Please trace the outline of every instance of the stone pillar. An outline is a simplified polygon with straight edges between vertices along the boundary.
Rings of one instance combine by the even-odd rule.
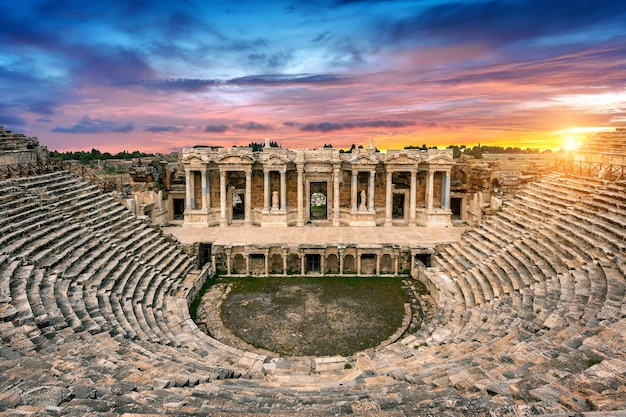
[[[392,191],[392,177],[393,173],[389,170],[386,174],[386,182],[385,205],[385,221],[384,226],[392,226],[392,212],[393,208],[392,204],[393,200]]]
[[[361,274],[361,252],[359,251],[357,251],[357,276],[360,276]]]
[[[220,226],[227,226],[226,209],[226,203],[227,199],[226,188],[226,171],[220,170]]]
[[[226,261],[227,275],[231,275],[231,251],[229,247],[227,250],[226,248]]]
[[[246,177],[245,200],[245,206],[244,210],[245,212],[244,225],[250,225],[251,221],[251,190],[252,186],[251,173],[251,168],[247,168],[245,172]]]
[[[333,170],[333,209],[334,213],[333,220],[333,226],[340,226],[339,215],[339,210],[340,206],[339,202],[340,194],[339,192],[340,168],[336,166]]]
[[[202,199],[202,210],[204,210],[208,209],[207,199],[209,194],[207,177],[207,173],[206,169],[205,169],[201,171],[201,177]]]
[[[416,177],[417,173],[414,169],[412,172],[411,170],[410,189],[410,198],[409,221],[409,225],[416,225]]]
[[[376,275],[379,276],[380,276],[380,253],[376,253]]]
[[[353,214],[356,213],[357,209],[357,181],[358,171],[352,171],[351,188],[351,210]]]
[[[286,210],[287,206],[286,205],[286,197],[287,193],[286,188],[286,170],[284,169],[280,171],[280,209],[285,210]]]
[[[426,207],[429,211],[433,209],[434,189],[434,171],[429,170],[428,173],[427,185],[426,190],[427,199],[426,200]]]
[[[342,275],[343,275],[344,271],[344,255],[345,257],[344,251],[343,249],[339,249],[339,274]]]
[[[250,258],[249,254],[244,254],[246,267],[246,276],[250,276]]]
[[[297,167],[297,226],[304,226],[303,207],[304,203],[303,180],[303,175],[304,171],[303,167]]]
[[[326,255],[327,254],[324,253],[320,254],[320,272],[323,277],[325,274]]]
[[[264,272],[265,276],[269,276],[269,251],[268,249],[265,253],[265,257]]]
[[[444,173],[443,171],[442,182],[442,208],[449,210],[450,208],[450,185],[451,181],[450,180],[450,172],[446,171]]]
[[[287,270],[287,262],[288,256],[287,249],[282,249],[283,267],[283,275],[287,275],[288,271]]]
[[[374,170],[370,172],[369,179],[369,183],[368,204],[368,210],[370,211],[374,211],[374,203],[375,183],[375,179],[376,171]]]
[[[270,173],[268,170],[264,169],[264,205],[263,210],[269,210],[270,208],[270,196],[271,192],[270,187]]]
[[[302,251],[300,254],[301,267],[300,269],[301,271],[301,275],[305,275],[305,264],[306,256]]]
[[[398,253],[394,251],[394,276],[397,276],[399,271],[398,272],[399,266],[399,258]]]
[[[185,180],[186,202],[186,210],[192,210],[193,206],[193,199],[192,188],[191,183],[192,185],[192,179],[191,172],[189,169],[185,169]]]

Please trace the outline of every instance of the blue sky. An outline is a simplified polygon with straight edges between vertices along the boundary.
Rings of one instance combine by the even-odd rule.
[[[230,145],[271,139],[290,147],[320,147],[327,142],[340,147],[368,143],[372,137],[380,149],[396,148],[409,144],[496,144],[526,147],[560,147],[565,141],[580,140],[591,130],[626,125],[626,2],[601,0],[589,1],[542,0],[474,1],[314,1],[306,2],[206,1],[28,1],[0,2],[0,126],[36,137],[51,149],[135,150],[166,152],[197,144]]]

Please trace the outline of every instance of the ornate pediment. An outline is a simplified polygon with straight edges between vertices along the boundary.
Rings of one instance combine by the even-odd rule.
[[[417,164],[421,161],[421,157],[419,152],[402,151],[389,151],[386,156],[385,163],[388,164],[410,164],[412,165]]]
[[[434,155],[428,154],[428,158],[425,162],[432,165],[450,165],[454,164],[454,160],[451,155],[450,155],[443,153],[439,153]]]
[[[216,158],[215,162],[219,164],[232,164],[230,165],[238,164],[249,165],[253,163],[254,159],[252,155],[230,154],[224,154],[226,155],[221,155]]]
[[[269,165],[272,166],[285,166],[291,162],[289,158],[285,155],[275,154],[271,154],[269,155],[261,155],[260,162],[265,166]]]
[[[370,165],[374,164],[375,166],[378,162],[378,160],[375,155],[375,154],[364,153],[354,156],[350,161],[350,163],[354,165]]]

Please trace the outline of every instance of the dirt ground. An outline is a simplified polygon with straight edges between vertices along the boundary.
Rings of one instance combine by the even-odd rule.
[[[377,345],[396,332],[405,317],[404,303],[410,299],[399,281],[382,280],[363,282],[335,282],[327,284],[323,281],[308,278],[281,280],[274,278],[266,286],[249,291],[239,288],[236,283],[221,282],[214,285],[205,293],[198,309],[196,321],[201,329],[220,341],[239,348],[250,349],[282,356],[306,356],[349,355]]]

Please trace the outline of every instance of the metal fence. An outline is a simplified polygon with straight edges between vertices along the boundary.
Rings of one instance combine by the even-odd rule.
[[[120,191],[121,187],[116,180],[107,180],[100,177],[88,168],[78,163],[56,159],[52,159],[46,162],[32,162],[24,164],[12,164],[0,166],[0,180],[38,175],[58,171],[70,171],[92,182],[100,187],[105,192]]]
[[[554,168],[556,170],[568,174],[576,175],[609,180],[626,180],[626,166],[624,165],[609,164],[600,162],[591,162],[568,159],[559,159],[555,161]]]

